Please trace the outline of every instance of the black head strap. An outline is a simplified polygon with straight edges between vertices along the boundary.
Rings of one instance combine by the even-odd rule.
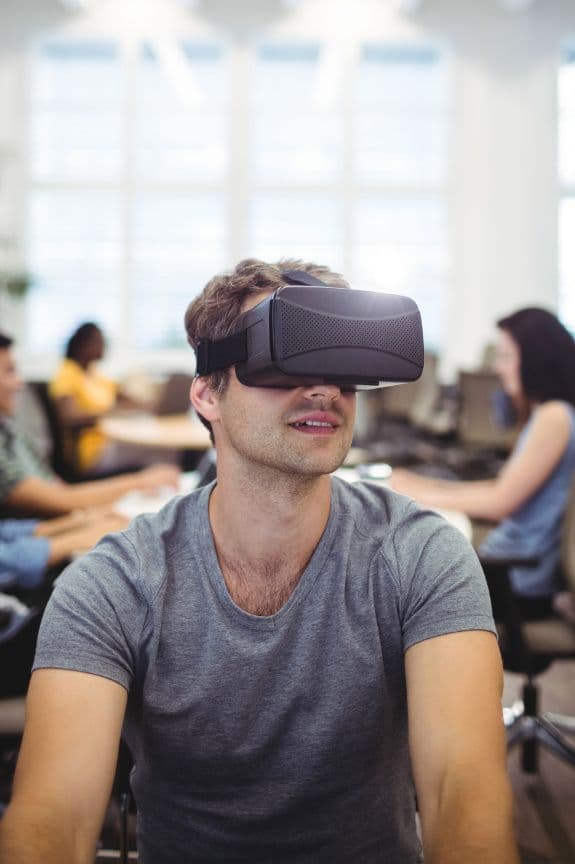
[[[289,270],[281,273],[282,278],[287,284],[296,285],[304,285],[320,287],[328,287],[326,283],[310,274],[305,271],[299,270]]]
[[[247,332],[243,330],[217,340],[204,339],[199,341],[196,351],[197,362],[196,367],[196,375],[203,376],[247,360]],[[306,285],[318,287],[327,287],[325,283],[305,271],[299,270],[282,271],[281,276],[285,283],[293,285]]]
[[[196,367],[196,374],[200,377],[225,368],[247,359],[247,332],[243,330],[218,340],[211,341],[206,339],[199,342],[196,351],[197,362]]]

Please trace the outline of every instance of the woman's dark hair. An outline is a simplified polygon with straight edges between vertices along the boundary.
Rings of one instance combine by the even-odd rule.
[[[85,345],[89,343],[96,335],[103,335],[100,327],[96,324],[92,322],[86,322],[79,326],[74,332],[69,339],[66,346],[65,353],[66,358],[74,360],[78,360]]]
[[[0,349],[7,349],[11,347],[14,341],[4,333],[0,332]]]
[[[556,399],[566,401],[575,406],[575,341],[572,336],[556,316],[544,309],[529,306],[499,320],[497,326],[511,335],[520,349],[520,373],[522,388],[526,399],[535,402],[544,402]]]

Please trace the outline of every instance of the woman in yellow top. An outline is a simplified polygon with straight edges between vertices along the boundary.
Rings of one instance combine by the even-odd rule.
[[[102,331],[95,323],[87,322],[78,327],[67,343],[65,357],[50,384],[50,394],[57,404],[62,424],[69,431],[68,446],[73,461],[81,472],[97,470],[106,446],[106,439],[96,426],[99,417],[116,407],[117,389],[115,383],[100,373],[95,365],[104,355],[105,343]]]

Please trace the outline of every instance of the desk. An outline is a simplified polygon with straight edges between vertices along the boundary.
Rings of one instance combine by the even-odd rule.
[[[109,440],[124,444],[155,448],[179,450],[208,450],[211,446],[208,432],[198,419],[190,418],[186,413],[181,415],[157,416],[152,415],[110,416],[102,418],[99,422],[99,428]]]

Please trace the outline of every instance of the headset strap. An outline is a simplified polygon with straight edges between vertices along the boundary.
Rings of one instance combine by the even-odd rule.
[[[198,344],[196,351],[197,363],[196,372],[197,376],[203,376],[230,366],[247,359],[247,331],[243,330],[218,340],[201,340]]]
[[[247,332],[245,329],[218,340],[203,339],[199,342],[196,351],[197,362],[196,375],[203,376],[247,360]],[[282,278],[288,285],[305,285],[317,287],[327,287],[323,281],[302,270],[289,270],[281,273]]]

